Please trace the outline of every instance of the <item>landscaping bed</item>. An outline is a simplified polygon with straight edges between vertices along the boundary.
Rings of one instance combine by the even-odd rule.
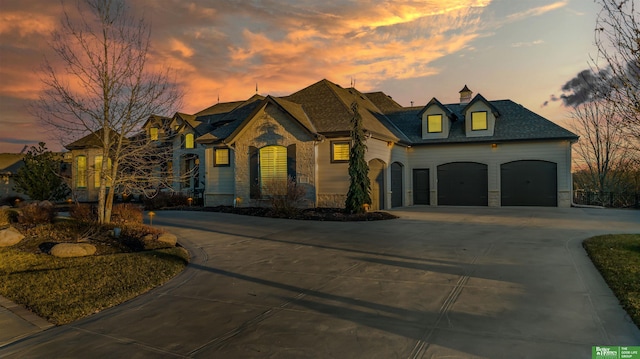
[[[245,215],[276,218],[284,218],[302,220],[331,221],[369,221],[394,219],[398,217],[387,212],[377,211],[362,213],[357,213],[353,214],[345,213],[344,209],[338,208],[314,208],[302,209],[288,213],[279,212],[271,208],[263,207],[244,207],[218,206],[216,207],[186,207],[192,210],[199,210],[213,212],[231,213]]]
[[[5,240],[9,234],[14,239],[19,236],[18,242],[4,242],[0,248],[0,294],[30,310],[54,324],[60,325],[68,323],[131,299],[164,283],[178,274],[186,267],[189,259],[188,252],[177,244],[175,236],[160,229],[142,224],[142,212],[138,207],[118,208],[120,222],[101,225],[91,219],[91,212],[87,206],[79,206],[70,212],[74,218],[55,218],[55,212],[49,204],[34,203],[17,209],[0,208],[0,232]]]
[[[603,277],[633,321],[640,329],[640,234],[621,234],[619,235],[604,235],[590,238],[584,241],[583,245],[597,269],[599,270]]]

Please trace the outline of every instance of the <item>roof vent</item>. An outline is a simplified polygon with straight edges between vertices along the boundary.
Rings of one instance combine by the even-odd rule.
[[[473,92],[468,88],[466,84],[465,85],[463,89],[459,91],[460,97],[460,104],[466,104],[470,102]]]

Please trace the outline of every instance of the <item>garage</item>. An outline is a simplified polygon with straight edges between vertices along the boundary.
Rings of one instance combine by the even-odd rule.
[[[469,206],[488,206],[488,189],[487,164],[472,162],[454,162],[441,165],[437,167],[438,183],[438,205]]]
[[[501,165],[501,206],[548,206],[553,207],[557,206],[557,163],[538,160],[522,160],[506,163]]]

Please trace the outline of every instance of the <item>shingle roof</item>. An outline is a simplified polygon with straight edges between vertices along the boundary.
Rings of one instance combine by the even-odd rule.
[[[0,153],[0,173],[13,173],[11,174],[17,173],[17,170],[25,164],[22,160],[26,154],[18,153]]]
[[[564,139],[577,140],[577,136],[569,131],[509,100],[488,101],[478,94],[469,104],[455,104],[443,105],[434,98],[427,106],[435,104],[443,108],[449,117],[453,120],[448,138],[422,140],[420,113],[427,107],[402,107],[383,92],[373,92],[364,94],[353,88],[345,88],[324,79],[285,97],[265,97],[255,95],[246,101],[217,104],[199,112],[191,118],[201,135],[197,142],[206,143],[214,143],[228,138],[244,123],[269,101],[273,101],[292,116],[303,126],[311,132],[326,135],[344,135],[350,132],[352,116],[351,105],[355,100],[363,120],[363,126],[365,130],[382,139],[408,144],[459,143],[498,141],[556,139]],[[493,137],[467,137],[464,132],[464,109],[477,101],[484,101],[498,115]]]
[[[387,113],[387,117],[406,134],[412,144],[420,144],[459,143],[504,141],[562,139],[575,140],[579,137],[571,132],[533,112],[510,100],[501,100],[497,101],[488,101],[501,114],[496,120],[494,135],[486,137],[466,137],[463,120],[459,120],[452,122],[448,138],[438,139],[422,139],[421,121],[419,115],[422,107],[415,107]],[[464,119],[463,110],[467,104],[447,104],[446,106],[458,119]]]
[[[389,96],[383,92],[371,92],[364,94],[375,106],[383,112],[388,112],[400,109],[403,107],[395,101]]]
[[[92,148],[102,148],[104,132],[103,128],[91,133],[72,143],[64,146],[66,149],[71,150],[75,149]],[[120,135],[112,129],[110,132],[112,138],[110,139],[114,140]]]
[[[325,134],[339,132],[349,132],[351,128],[351,120],[353,116],[351,105],[354,101],[358,103],[364,129],[394,141],[404,140],[404,136],[391,125],[385,118],[384,114],[363,94],[353,88],[346,89],[325,79],[320,81],[284,98],[288,100],[301,105],[320,134]]]
[[[251,98],[237,106],[231,111],[219,117],[216,117],[215,122],[209,124],[214,128],[206,134],[198,138],[198,142],[205,143],[210,143],[225,139],[234,132],[247,117],[254,112],[264,99],[264,97],[259,95],[254,95]]]

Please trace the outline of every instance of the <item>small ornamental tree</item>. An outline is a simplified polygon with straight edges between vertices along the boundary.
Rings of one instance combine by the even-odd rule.
[[[362,119],[358,110],[358,106],[355,101],[351,107],[353,113],[351,137],[352,146],[350,150],[349,163],[349,168],[350,184],[345,205],[345,209],[347,213],[361,213],[365,212],[365,204],[371,204],[370,193],[370,182],[368,174],[369,168],[365,160],[365,154],[366,148],[364,131],[362,127]]]
[[[15,178],[15,190],[19,192],[27,195],[34,200],[44,200],[55,201],[65,198],[71,191],[60,174],[60,170],[61,160],[53,153],[47,150],[45,143],[39,142],[38,147],[32,146],[23,159],[25,165],[19,169]]]

